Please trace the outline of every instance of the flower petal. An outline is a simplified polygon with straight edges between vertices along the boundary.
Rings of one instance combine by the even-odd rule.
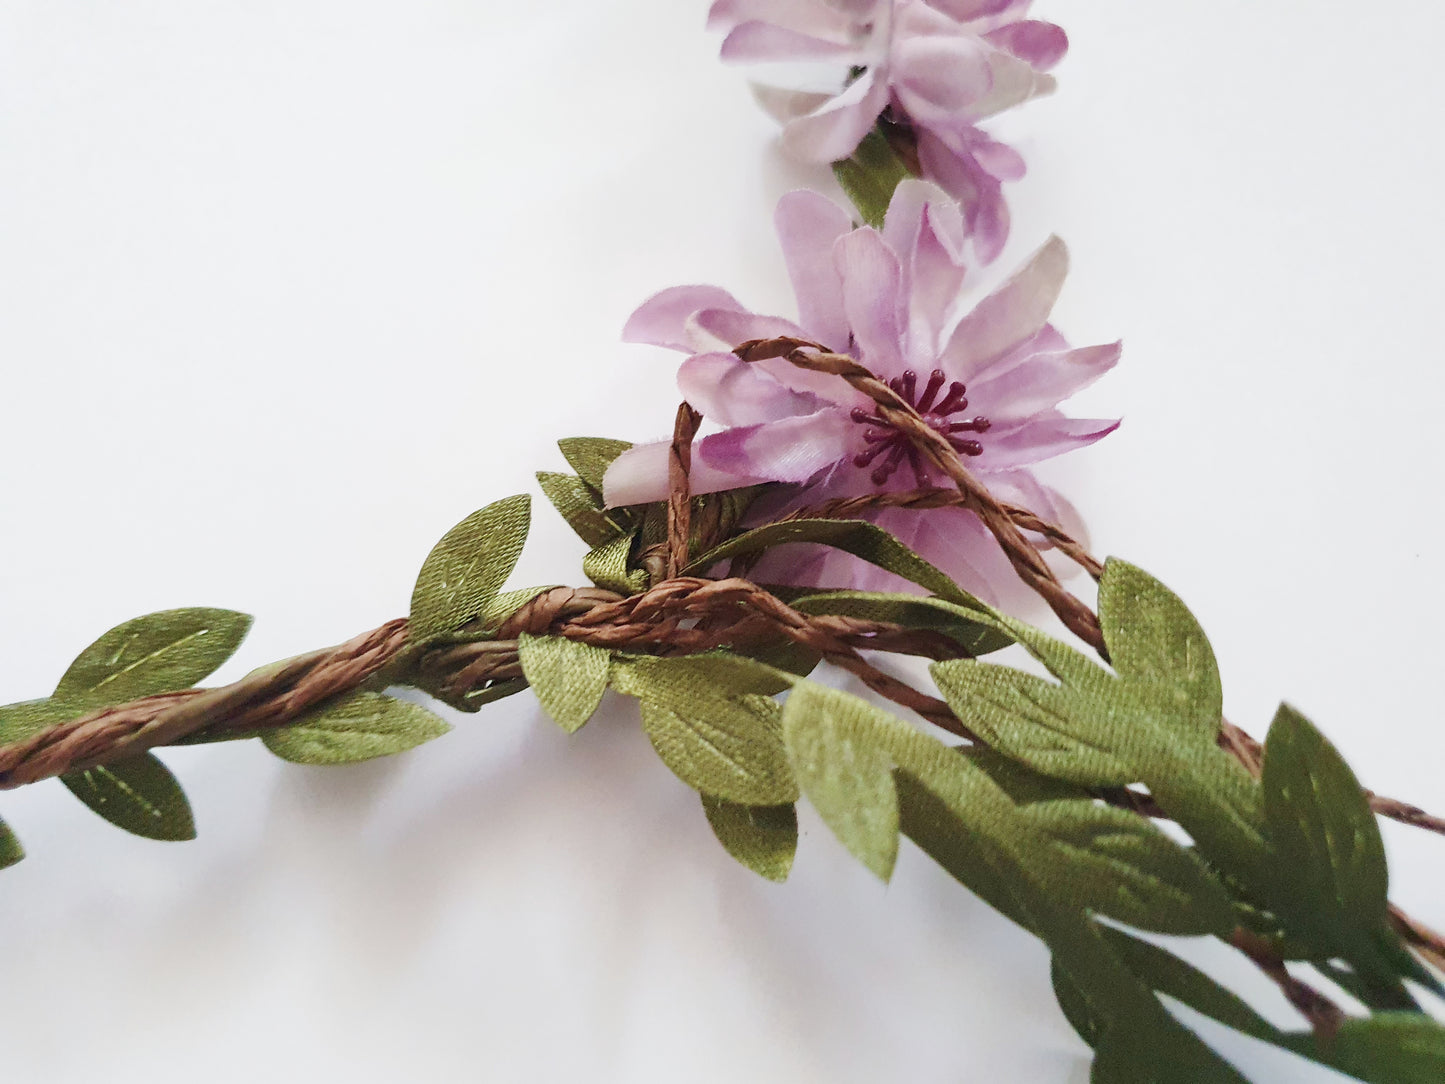
[[[847,158],[871,129],[876,119],[888,103],[889,91],[887,80],[875,68],[866,72],[842,92],[812,114],[793,121],[786,126],[783,137],[784,144],[790,152],[805,160],[827,163]]]
[[[1009,431],[998,433],[989,433],[983,441],[983,454],[971,460],[982,471],[1000,471],[1033,464],[1091,444],[1117,429],[1120,423],[1119,419],[1075,419],[1052,413],[1032,419]]]
[[[967,34],[938,34],[906,33],[901,26],[891,51],[889,72],[893,89],[909,116],[919,121],[942,120],[966,110],[972,115],[974,105],[993,93],[992,49],[979,39]],[[920,6],[909,10],[929,10]]]
[[[784,195],[777,204],[774,221],[798,305],[800,322],[807,335],[834,350],[846,349],[849,336],[847,319],[844,313],[842,283],[833,255],[834,243],[853,228],[851,216],[834,202],[814,192],[799,190]]]
[[[1053,76],[1039,72],[1026,61],[996,49],[990,56],[989,65],[992,75],[992,89],[986,96],[974,101],[969,107],[970,118],[975,121],[986,119],[1033,98],[1052,93],[1057,84]]]
[[[1040,353],[1029,356],[1004,371],[996,365],[969,387],[969,395],[976,408],[996,422],[1012,418],[1025,418],[1053,408],[1078,391],[1091,384],[1115,366],[1121,354],[1121,342],[1071,350],[1058,353]]]
[[[986,298],[956,326],[942,355],[944,366],[953,378],[968,383],[991,363],[1044,328],[1062,286],[1068,267],[1068,250],[1060,239],[1053,237],[1030,258],[1029,262],[997,290]]]
[[[693,314],[688,323],[688,338],[700,352],[729,351],[746,341],[783,337],[792,338],[805,338],[801,328],[785,318],[724,309],[705,309]]]
[[[725,426],[747,426],[815,412],[822,406],[816,396],[794,391],[784,386],[756,365],[743,362],[731,353],[706,353],[688,358],[679,369],[677,382],[684,399],[708,419]]]
[[[802,483],[844,457],[857,439],[857,426],[839,409],[827,408],[810,415],[732,429],[706,437],[696,445],[694,459],[737,479],[733,484],[740,485],[769,481]]]
[[[1055,66],[1067,53],[1069,43],[1066,32],[1060,27],[1049,22],[1034,20],[1025,20],[999,28],[987,34],[986,39],[1017,57],[1027,62],[1037,70],[1046,71]]]
[[[774,121],[784,125],[814,112],[832,98],[830,94],[773,86],[753,81],[750,86],[755,101]]]
[[[693,314],[704,309],[721,309],[746,313],[742,305],[728,292],[717,287],[704,285],[688,285],[668,288],[647,299],[633,313],[623,329],[622,338],[626,342],[651,344],[688,352],[696,349],[689,338],[688,321]]]
[[[924,175],[935,181],[962,205],[976,257],[980,263],[989,263],[1001,253],[1009,231],[1009,216],[998,179],[982,168],[969,151],[959,151],[941,138],[935,130],[919,130],[919,158]]]
[[[756,20],[766,22],[815,37],[840,38],[848,33],[852,24],[845,14],[818,0],[715,0],[709,11],[706,25],[709,30],[730,30],[740,24]]]
[[[927,0],[931,5],[958,21],[966,22],[998,15],[1014,6],[1027,7],[1031,0]]]
[[[973,159],[983,171],[999,181],[1017,181],[1026,174],[1026,164],[1021,154],[1008,145],[985,137],[971,142],[969,146],[969,151]]]
[[[762,21],[749,21],[736,26],[726,37],[721,45],[720,58],[726,62],[769,62],[826,59],[851,56],[856,51],[848,44],[824,40],[810,35]]]
[[[635,446],[619,455],[608,468],[603,480],[604,502],[608,508],[667,500],[669,493],[668,465],[671,441],[659,441]],[[689,477],[691,492],[696,493],[710,493],[747,485],[750,481],[713,468],[694,454]]]
[[[844,309],[863,363],[885,380],[900,374],[905,366],[901,346],[903,327],[901,307],[901,268],[897,257],[874,229],[864,227],[839,238],[834,250],[835,259],[843,284]]]

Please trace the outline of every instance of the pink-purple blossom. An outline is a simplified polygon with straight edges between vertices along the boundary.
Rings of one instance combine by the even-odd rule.
[[[821,91],[756,84],[759,100],[784,126],[784,144],[807,161],[830,162],[847,158],[884,114],[915,141],[919,168],[959,201],[979,256],[985,263],[1001,252],[1010,224],[1001,184],[1021,178],[1025,167],[1018,153],[978,128],[980,122],[1055,87],[1048,71],[1063,57],[1068,45],[1064,31],[1054,24],[1025,18],[1032,0],[715,0],[708,25],[728,32],[721,49],[724,60],[756,63],[826,65],[838,72]]]
[[[713,286],[679,286],[658,293],[632,314],[623,337],[686,352],[677,379],[685,399],[721,429],[696,441],[692,463],[691,488],[700,494],[772,481],[791,485],[766,499],[771,515],[841,497],[943,484],[876,415],[872,403],[840,378],[799,369],[782,358],[743,363],[730,351],[744,341],[781,336],[798,337],[853,356],[915,405],[926,421],[951,441],[971,469],[998,498],[1025,506],[1048,519],[1073,523],[1072,509],[1028,471],[1030,465],[1091,444],[1116,428],[1118,420],[1070,418],[1057,409],[1062,402],[1109,370],[1119,358],[1119,343],[1073,349],[1048,321],[1067,272],[1067,250],[1056,237],[1045,243],[1016,273],[966,312],[959,311],[965,282],[964,225],[957,207],[937,187],[914,179],[897,187],[882,230],[854,227],[846,212],[822,195],[800,190],[782,198],[774,218],[799,308],[799,321],[753,313],[725,291]],[[979,590],[998,575],[1004,557],[975,516],[960,509],[888,510],[869,516],[960,580]],[[667,441],[634,447],[616,460],[605,477],[605,499],[612,506],[658,501],[667,497]],[[780,581],[875,587],[882,582],[853,559],[820,554],[765,571]]]

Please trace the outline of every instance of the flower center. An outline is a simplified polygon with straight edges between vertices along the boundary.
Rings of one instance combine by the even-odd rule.
[[[962,455],[975,456],[982,454],[983,446],[975,439],[957,436],[962,433],[983,434],[991,425],[987,418],[976,416],[970,419],[952,420],[953,416],[967,409],[966,386],[960,382],[951,382],[941,397],[947,377],[942,370],[934,369],[920,394],[916,372],[909,370],[889,382],[889,387],[918,413],[928,425],[941,435]],[[884,485],[906,459],[920,488],[928,486],[928,475],[918,450],[904,433],[878,413],[871,413],[861,408],[854,408],[851,413],[852,420],[870,426],[861,434],[868,447],[853,458],[853,464],[862,470],[882,458],[869,476],[875,485]]]

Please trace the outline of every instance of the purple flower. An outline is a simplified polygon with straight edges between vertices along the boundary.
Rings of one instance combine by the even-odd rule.
[[[1061,241],[1052,238],[1014,275],[965,314],[957,310],[965,275],[963,222],[956,206],[934,185],[910,179],[896,190],[882,231],[854,227],[844,210],[818,194],[799,190],[780,200],[775,220],[800,310],[799,322],[752,313],[721,288],[678,286],[649,298],[629,319],[623,338],[687,352],[677,380],[686,400],[722,429],[695,444],[691,481],[694,492],[706,493],[764,482],[793,483],[763,506],[771,516],[838,497],[949,484],[930,474],[911,446],[877,417],[871,402],[839,378],[799,369],[781,358],[744,364],[729,351],[744,340],[796,336],[853,356],[912,403],[934,428],[945,435],[994,495],[1071,527],[1072,510],[1025,469],[1035,463],[1092,443],[1116,428],[1118,421],[1066,418],[1057,405],[1114,366],[1120,344],[1073,349],[1047,321],[1067,271],[1067,252]],[[1004,557],[976,517],[958,508],[926,511],[884,510],[870,517],[965,583],[981,589],[1003,566]],[[667,441],[634,447],[615,461],[604,479],[609,506],[661,501],[667,494]],[[853,558],[818,557],[816,567],[794,564],[768,571],[782,581],[877,586]]]
[[[976,127],[980,121],[1054,88],[1054,78],[1045,74],[1067,51],[1067,36],[1054,24],[1024,18],[1030,0],[714,0],[708,25],[729,31],[720,51],[725,61],[830,63],[841,73],[821,92],[758,85],[759,102],[784,124],[784,145],[803,159],[831,163],[848,157],[884,112],[915,139],[919,169],[959,200],[980,259],[988,263],[1001,251],[1010,225],[1001,183],[1022,177],[1025,166],[1019,154]]]

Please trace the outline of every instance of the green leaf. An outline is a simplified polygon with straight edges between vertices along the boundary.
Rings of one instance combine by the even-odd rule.
[[[223,609],[193,608],[164,611],[135,618],[109,630],[80,654],[62,677],[51,699],[75,713],[166,692],[189,688],[212,673],[232,655],[250,628],[250,616]]]
[[[1120,786],[1139,781],[1141,772],[1122,751],[1130,738],[1137,745],[1139,733],[1148,725],[1119,690],[1109,699],[1090,697],[1023,672],[964,659],[935,663],[930,668],[936,683],[954,712],[992,747],[1042,773],[1085,786]]]
[[[599,546],[626,532],[623,526],[616,522],[603,510],[601,495],[578,476],[551,472],[537,472],[536,477],[540,487],[552,504],[578,536],[591,547]]]
[[[536,637],[523,633],[519,639],[519,657],[523,672],[544,710],[569,733],[575,733],[596,711],[608,686],[610,654],[607,650],[557,636]]]
[[[493,503],[467,517],[444,535],[425,560],[413,591],[410,616],[412,641],[422,643],[447,635],[485,612],[514,568],[527,535],[530,517],[530,498],[523,494]]]
[[[947,802],[910,773],[901,769],[894,772],[901,831],[956,880],[1000,913],[1025,929],[1032,929],[1032,922],[1023,892],[1027,886],[1014,873],[1014,860],[982,833],[973,831],[969,823]]]
[[[816,519],[776,523],[749,531],[713,549],[698,559],[686,570],[687,574],[700,574],[719,561],[742,554],[761,552],[781,545],[799,543],[819,544],[842,550],[926,588],[931,593],[974,611],[984,619],[993,611],[960,588],[946,575],[881,528],[861,520],[828,520]]]
[[[1082,910],[1093,911],[1138,928],[1176,935],[1228,934],[1235,924],[1232,905],[1226,892],[1199,858],[1164,835],[1144,817],[1124,810],[1087,801],[1058,800],[1031,804],[1019,810],[1019,815],[1032,832],[1038,874],[1057,900]]]
[[[1388,1013],[1378,1013],[1367,1019],[1350,1019],[1340,1028],[1327,1055],[1326,1062],[1370,1084],[1436,1084],[1445,1079],[1445,1027],[1418,1013]]]
[[[629,562],[636,531],[593,549],[583,558],[583,573],[599,587],[626,595],[630,595],[646,589],[647,583],[646,573],[640,569],[629,569]]]
[[[786,880],[793,864],[798,836],[796,813],[794,805],[750,806],[730,802],[702,793],[701,799],[709,823],[719,841],[730,855],[743,865],[769,880],[779,882]]]
[[[1100,1039],[1090,1078],[1091,1084],[1178,1084],[1184,1080],[1193,1084],[1249,1084],[1248,1080],[1188,1029],[1161,1011],[1160,1015],[1148,1018],[1146,1026],[1136,1028],[1129,1019],[1112,1026]]]
[[[196,834],[192,813],[186,796],[175,778],[159,759],[148,752],[137,756],[60,776],[61,782],[88,807],[112,824],[144,838],[169,841],[191,840]]]
[[[1060,967],[1057,959],[1052,959],[1050,971],[1051,983],[1059,1006],[1069,1024],[1084,1042],[1092,1048],[1097,1045],[1102,1029],[1101,1023],[1094,1014],[1088,1000],[1066,972]]]
[[[25,852],[19,840],[9,826],[0,820],[0,869],[7,868],[17,863],[25,857]]]
[[[329,703],[289,726],[264,732],[261,738],[268,749],[282,759],[307,765],[333,765],[355,762],[402,752],[445,734],[451,728],[435,715],[416,704],[372,692],[355,692]]]
[[[760,645],[738,650],[746,657],[800,678],[808,676],[822,662],[822,655],[789,638],[781,637],[776,640]]]
[[[775,673],[757,663],[725,656],[701,656],[674,660],[653,659],[617,660],[612,668],[612,684],[619,692],[640,699],[644,729],[662,761],[684,782],[703,793],[745,805],[779,805],[794,802],[799,792],[781,740],[777,703],[748,689],[748,675],[755,669]]]
[[[607,469],[618,456],[633,446],[628,442],[603,438],[583,437],[559,439],[558,446],[566,460],[587,485],[600,492],[603,487],[603,480]]]
[[[809,595],[795,600],[791,606],[800,612],[812,615],[837,615],[891,623],[910,628],[936,631],[952,639],[970,656],[977,656],[1007,647],[1014,640],[991,619],[981,619],[978,611],[939,599],[911,595],[848,591],[835,591]]]
[[[1116,929],[1102,928],[1103,936],[1132,972],[1157,992],[1166,995],[1219,1022],[1238,1031],[1277,1045],[1283,1045],[1282,1033],[1237,996],[1200,971],[1166,950]]]
[[[880,715],[888,716],[855,697],[803,681],[788,698],[782,714],[784,740],[801,789],[840,841],[868,868],[884,881],[889,880],[896,860],[900,830],[898,803],[892,772],[893,758],[875,733]]]
[[[1386,860],[1378,825],[1363,790],[1339,753],[1307,719],[1286,705],[1281,705],[1266,738],[1262,783],[1267,830],[1276,860],[1268,864],[1274,889],[1270,902],[1296,912],[1285,917],[1328,937],[1352,928],[1374,933],[1385,923],[1388,880]],[[1325,946],[1328,954],[1346,945]]]
[[[0,706],[0,744],[8,744],[25,739],[73,716],[47,698]]]
[[[1215,656],[1203,630],[1179,598],[1151,576],[1129,563],[1110,557],[1101,578],[1099,592],[1099,615],[1113,668],[1123,680],[1139,689],[1151,702],[1157,700],[1167,705],[1172,716],[1190,725],[1211,742],[1219,731],[1222,715],[1222,690]]]
[[[485,705],[528,689],[529,685],[525,678],[518,677],[499,681],[493,681],[483,688],[470,690],[461,696],[451,695],[444,695],[436,690],[418,685],[425,692],[457,710],[468,713],[475,713]]]
[[[875,127],[862,140],[849,158],[833,163],[834,174],[845,193],[857,209],[864,223],[881,229],[894,191],[898,184],[912,175],[902,160],[893,150],[885,136]]]

